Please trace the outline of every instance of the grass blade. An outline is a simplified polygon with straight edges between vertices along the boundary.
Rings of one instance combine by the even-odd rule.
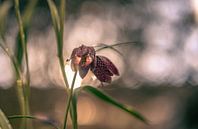
[[[77,74],[77,71],[76,71],[73,78],[71,87],[68,93],[68,97],[66,105],[66,108],[64,122],[63,129],[66,129],[67,127],[67,123],[68,113],[71,106],[69,106],[73,104],[71,104],[72,102],[71,103],[73,96],[73,94],[74,86]]]
[[[116,107],[128,113],[138,119],[144,122],[144,123],[148,123],[148,122],[145,117],[138,112],[133,109],[133,108],[122,104],[118,102],[109,96],[104,93],[98,89],[90,86],[86,86],[82,88],[84,89],[83,90],[87,92],[92,94],[102,100],[110,104],[111,104]]]
[[[96,52],[103,50],[106,48],[112,49],[112,50],[116,52],[121,56],[123,57],[123,54],[118,50],[111,45],[109,45],[103,44],[104,47],[102,47],[96,50]]]
[[[78,129],[77,113],[77,104],[78,96],[81,90],[81,88],[78,88],[74,90],[72,98],[72,103],[70,111],[70,113],[72,120],[73,129]]]
[[[97,47],[95,48],[100,47],[103,49],[110,47],[112,47],[124,45],[137,44],[141,42],[138,41],[131,41],[127,42],[122,42],[109,45],[102,43],[98,43],[100,44],[93,47]]]
[[[32,116],[26,115],[14,115],[12,116],[8,116],[9,121],[10,120],[17,119],[21,119],[25,118],[28,119],[37,120],[43,123],[45,123],[55,128],[55,129],[59,129],[55,124],[50,121],[40,118]]]
[[[17,20],[18,24],[20,37],[21,41],[20,43],[22,47],[22,56],[23,54],[25,58],[26,76],[25,80],[24,82],[22,78],[20,78],[20,84],[18,80],[17,82],[17,86],[18,92],[21,99],[22,96],[21,103],[21,110],[23,115],[28,115],[30,114],[29,101],[30,84],[30,80],[29,63],[27,47],[27,43],[26,39],[24,26],[21,15],[20,10],[19,0],[14,0],[14,6]],[[21,124],[21,128],[27,128],[31,129],[32,127],[31,123],[30,123],[24,119]],[[19,91],[23,90],[21,91],[23,92],[19,92]],[[19,61],[18,63],[20,63]]]
[[[70,117],[71,115],[73,129],[78,129],[77,115],[77,97],[78,96],[74,95],[72,97],[70,108]]]
[[[64,70],[64,66],[65,66],[64,62],[63,53],[63,30],[64,26],[63,21],[59,21],[61,20],[65,18],[63,17],[64,13],[62,11],[61,15],[61,19],[60,18],[59,14],[58,13],[57,8],[55,4],[52,0],[47,0],[51,14],[52,23],[54,28],[55,33],[57,42],[57,50],[59,59],[59,63],[61,68],[61,70],[63,77],[66,88],[67,91],[69,87],[69,85],[67,79],[66,74]],[[63,11],[65,7],[62,4],[61,7]],[[63,0],[60,2],[63,4],[65,4],[65,2],[63,2]]]
[[[0,34],[1,38],[5,39],[4,38],[5,28],[6,18],[8,15],[9,9],[10,9],[12,4],[11,3],[10,1],[4,1],[0,6]]]
[[[52,22],[56,35],[59,35],[60,27],[60,17],[57,10],[55,3],[51,0],[47,0],[49,7],[51,15],[52,21]]]
[[[15,50],[16,60],[17,58],[18,63],[20,66],[21,67],[22,67],[22,63],[24,52],[23,48],[22,41],[20,34],[20,33],[19,31],[17,35],[16,44],[17,44]],[[25,44],[27,44],[27,30],[28,29],[24,30],[24,32]]]
[[[30,0],[21,18],[22,20],[23,27],[24,31],[24,35],[25,45],[27,45],[28,31],[30,26],[31,20],[32,17],[37,3],[39,1],[37,0],[32,0],[31,2]],[[24,53],[23,47],[22,44],[22,40],[20,35],[20,31],[18,31],[17,38],[16,40],[17,44],[15,50],[15,54],[18,62],[20,66],[22,65],[22,61]]]
[[[8,120],[0,108],[0,129],[12,129],[12,128]]]
[[[24,28],[28,28],[29,24],[30,26],[31,21],[35,8],[38,1],[39,0],[32,0],[30,1],[29,1],[28,5],[27,5],[23,14],[22,19],[24,26]]]

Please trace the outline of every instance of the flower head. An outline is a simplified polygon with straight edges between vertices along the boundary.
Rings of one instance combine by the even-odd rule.
[[[110,83],[112,79],[111,80],[111,76],[115,75],[119,75],[119,72],[115,65],[110,61],[107,57],[101,56],[96,55],[95,49],[92,47],[87,46],[83,45],[79,46],[81,47],[76,48],[72,51],[71,58],[71,66],[73,71],[79,70],[79,75],[80,73],[81,78],[84,78],[87,74],[90,69],[96,77],[96,78],[102,82],[105,82]]]

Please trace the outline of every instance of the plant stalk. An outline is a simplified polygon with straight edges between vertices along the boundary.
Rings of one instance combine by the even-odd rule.
[[[0,43],[0,46],[6,54],[10,59],[13,65],[15,71],[16,77],[16,86],[17,84],[16,89],[18,98],[20,109],[20,111],[24,116],[27,111],[26,107],[27,107],[26,99],[24,95],[23,83],[24,85],[22,75],[20,67],[15,58],[11,53],[8,48],[4,46],[4,45]],[[26,124],[25,120],[24,118],[21,124],[21,128]]]
[[[26,68],[26,78],[27,79],[23,80],[21,75],[18,81],[17,79],[17,86],[18,96],[20,96],[19,99],[21,107],[22,114],[24,115],[28,115],[30,114],[29,105],[29,96],[30,84],[30,80],[29,63],[28,58],[27,45],[25,41],[25,37],[23,25],[21,16],[19,8],[19,0],[14,0],[15,4],[14,3],[15,11],[16,14],[19,30],[21,40],[22,48],[24,51],[25,60]],[[25,124],[24,128],[26,128],[31,129],[32,127],[31,128],[31,123],[28,124],[27,120],[25,119],[21,122]],[[23,127],[23,124],[22,125]]]
[[[67,101],[66,106],[65,116],[64,120],[64,124],[63,129],[66,129],[67,125],[67,122],[69,111],[70,106],[72,98],[74,85],[75,83],[76,78],[77,74],[77,72],[76,70],[72,81],[71,89],[69,91],[71,92],[69,92]]]
[[[28,55],[27,48],[27,44],[25,42],[25,38],[24,29],[21,16],[19,8],[19,0],[15,0],[15,10],[18,24],[19,28],[20,38],[21,38],[22,48],[24,51],[25,60],[26,68],[27,72],[26,79],[27,86],[30,86],[30,77],[29,66]]]

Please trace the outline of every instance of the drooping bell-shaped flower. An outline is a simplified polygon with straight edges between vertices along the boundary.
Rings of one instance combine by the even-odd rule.
[[[79,70],[79,75],[80,73],[81,78],[84,78],[87,74],[90,69],[96,77],[96,78],[102,82],[105,82],[110,83],[112,79],[110,78],[114,75],[119,75],[119,72],[115,65],[110,61],[107,57],[101,56],[96,55],[95,49],[92,47],[87,46],[83,45],[79,46],[81,47],[76,48],[72,51],[71,58],[71,66],[73,71]]]

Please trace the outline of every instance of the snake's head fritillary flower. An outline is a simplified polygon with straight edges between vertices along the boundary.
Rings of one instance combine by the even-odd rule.
[[[71,64],[72,70],[77,71],[75,70],[79,70],[80,75],[83,79],[85,77],[89,70],[91,66],[91,63],[94,61],[95,57],[95,49],[93,47],[89,47],[84,45],[79,46],[81,47],[75,48],[74,47],[74,51],[73,49],[70,59],[71,59]]]
[[[87,74],[90,69],[96,77],[96,78],[102,82],[105,82],[110,83],[112,79],[111,77],[114,75],[119,75],[119,72],[115,65],[110,61],[107,57],[101,56],[96,55],[96,52],[94,48],[89,46],[81,45],[80,47],[76,48],[72,51],[71,58],[71,66],[74,71],[79,70],[79,75],[80,73],[81,78],[84,78]]]

